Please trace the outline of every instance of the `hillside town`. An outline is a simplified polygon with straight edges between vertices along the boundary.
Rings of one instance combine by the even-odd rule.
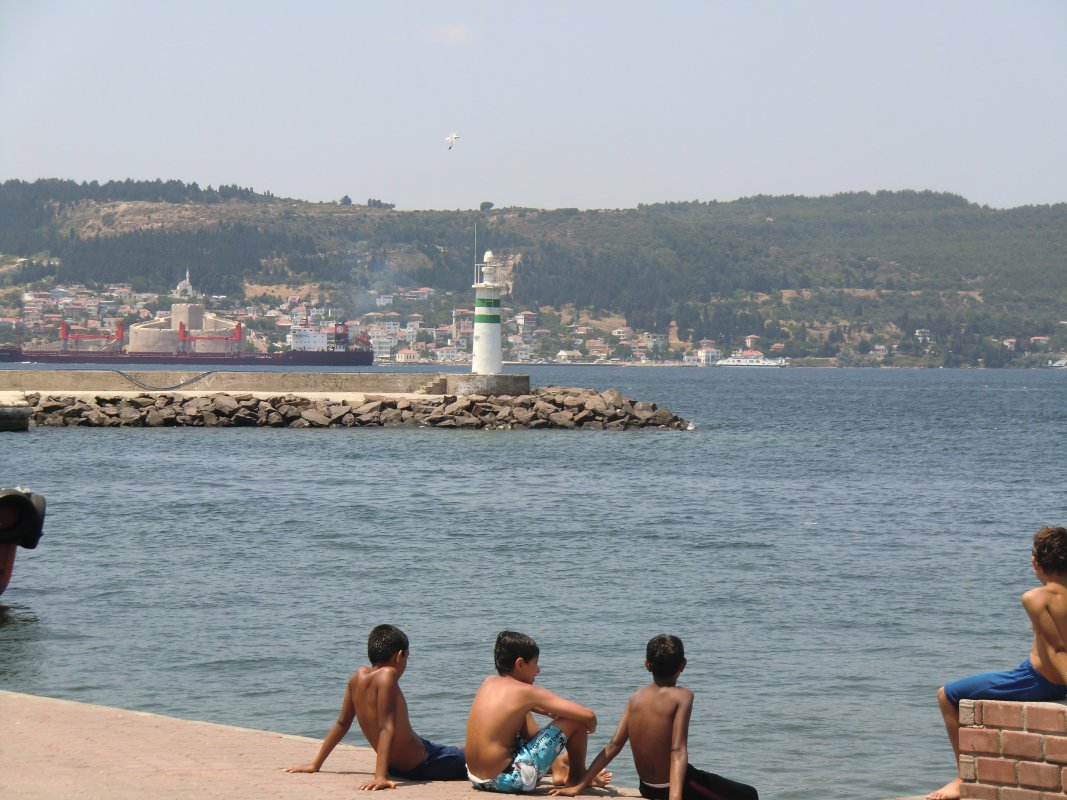
[[[368,290],[359,305],[369,309],[353,316],[313,291],[234,301],[224,296],[206,296],[195,288],[188,272],[168,295],[135,291],[127,284],[110,284],[94,290],[81,285],[59,285],[22,292],[16,306],[0,306],[0,344],[18,341],[25,345],[58,344],[61,334],[79,342],[114,339],[117,332],[169,312],[172,303],[200,302],[220,316],[240,322],[247,334],[246,348],[266,352],[293,348],[295,334],[306,338],[320,332],[323,345],[338,322],[372,344],[375,363],[416,364],[470,364],[475,311],[456,303],[472,300],[426,287],[396,287],[387,292]],[[622,324],[569,321],[554,310],[517,309],[505,306],[502,310],[504,359],[513,363],[607,363],[630,364],[670,363],[700,366],[747,364],[785,366],[803,361],[811,365],[888,366],[906,356],[932,355],[937,344],[930,330],[918,327],[912,334],[913,347],[905,355],[897,344],[878,342],[857,348],[825,348],[825,358],[798,358],[786,343],[752,333],[735,342],[704,340],[693,343],[679,341],[673,334],[634,329]],[[1064,354],[1050,350],[1050,335],[1003,339],[1006,351],[1033,354],[1031,366],[1067,366]]]

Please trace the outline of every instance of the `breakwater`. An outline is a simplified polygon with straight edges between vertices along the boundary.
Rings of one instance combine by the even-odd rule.
[[[266,396],[252,392],[194,395],[172,392],[145,392],[136,394],[62,395],[32,393],[25,395],[33,425],[54,427],[237,427],[348,428],[370,426],[411,426],[477,429],[539,428],[621,430],[641,428],[687,429],[688,423],[663,406],[626,397],[616,390],[599,391],[578,388],[544,387],[522,395],[428,395],[424,396],[364,395],[343,399],[314,399],[293,394]]]

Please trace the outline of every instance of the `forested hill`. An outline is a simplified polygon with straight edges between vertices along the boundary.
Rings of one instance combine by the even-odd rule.
[[[428,286],[459,290],[470,287],[476,224],[479,246],[508,259],[515,304],[526,307],[573,305],[601,312],[622,313],[633,326],[662,330],[672,319],[692,335],[713,335],[727,323],[724,313],[815,325],[846,321],[878,326],[912,319],[991,328],[1006,326],[1040,328],[1067,316],[1067,204],[998,210],[973,204],[956,195],[923,191],[849,193],[820,198],[759,196],[728,202],[659,203],[619,210],[492,208],[452,211],[398,211],[382,201],[310,203],[234,187],[204,188],[178,181],[90,183],[51,181],[0,183],[0,253],[33,261],[0,274],[6,284],[40,278],[87,282],[127,281],[143,289],[166,290],[191,268],[199,286],[211,293],[240,294],[246,283],[318,282],[328,287]]]

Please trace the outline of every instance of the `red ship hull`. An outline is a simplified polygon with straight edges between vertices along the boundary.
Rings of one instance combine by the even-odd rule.
[[[280,353],[242,353],[238,354],[212,353],[140,353],[64,350],[30,350],[14,347],[0,348],[0,361],[7,362],[62,364],[110,364],[127,366],[141,364],[209,365],[217,367],[253,365],[270,366],[372,366],[374,352],[370,349],[357,349],[341,351],[291,351]]]

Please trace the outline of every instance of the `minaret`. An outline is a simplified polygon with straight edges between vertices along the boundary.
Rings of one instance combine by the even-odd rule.
[[[484,263],[475,266],[481,269],[481,282],[472,285],[476,291],[473,342],[472,373],[479,375],[499,375],[502,371],[502,359],[500,301],[500,284],[496,282],[496,273],[499,266],[495,263],[492,251],[485,251]]]

